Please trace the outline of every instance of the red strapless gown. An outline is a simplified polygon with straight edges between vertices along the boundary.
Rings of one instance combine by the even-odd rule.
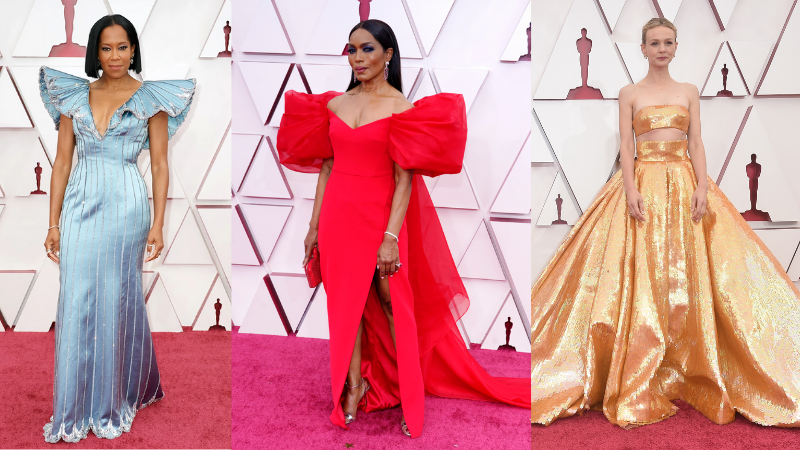
[[[321,210],[318,239],[323,282],[327,294],[330,335],[331,380],[334,409],[330,418],[333,423],[347,429],[341,404],[345,380],[360,319],[364,317],[361,371],[372,387],[359,408],[367,412],[401,405],[412,438],[420,436],[424,422],[424,392],[444,397],[503,402],[530,409],[530,379],[492,377],[471,357],[455,324],[470,305],[425,184],[420,175],[435,176],[460,172],[466,143],[466,112],[462,95],[442,93],[419,100],[411,110],[352,129],[327,108],[327,104],[338,92],[311,95],[288,91],[285,97],[285,110],[276,142],[282,165],[294,171],[318,173],[324,159],[335,156],[332,173],[327,184]],[[398,240],[402,269],[389,279],[397,345],[395,350],[386,318],[372,283],[378,251],[387,226],[395,186],[394,163],[414,172],[410,202]]]

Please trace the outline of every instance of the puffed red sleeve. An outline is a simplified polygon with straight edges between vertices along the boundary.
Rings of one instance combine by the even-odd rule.
[[[390,122],[389,143],[389,154],[396,163],[406,170],[414,170],[416,174],[434,177],[444,174],[455,174],[461,172],[467,137],[467,126],[465,102],[461,94],[442,93],[423,98],[414,103],[415,107],[401,113],[393,115]]]
[[[277,149],[281,164],[291,170],[307,173],[319,173],[324,159],[334,157],[329,137],[329,120],[327,104],[332,98],[341,94],[331,91],[321,94],[307,94],[290,90],[285,93],[285,111],[282,117],[277,138]]]

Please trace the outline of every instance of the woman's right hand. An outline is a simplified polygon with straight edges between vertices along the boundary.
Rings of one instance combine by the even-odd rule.
[[[47,257],[56,263],[59,263],[59,258],[58,254],[60,251],[60,232],[58,227],[48,229],[48,233],[45,241],[44,246],[46,250],[51,250],[47,253]]]
[[[317,241],[318,229],[309,226],[309,230],[306,237],[304,241],[304,246],[305,256],[303,260],[302,266],[305,267],[308,262],[311,258],[313,248],[317,246]]]
[[[643,198],[637,189],[633,188],[625,191],[627,200],[627,204],[629,213],[632,217],[640,221],[645,221],[644,213],[644,209]]]

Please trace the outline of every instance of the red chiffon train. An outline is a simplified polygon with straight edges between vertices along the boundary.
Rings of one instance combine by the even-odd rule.
[[[300,172],[318,172],[324,159],[335,156],[332,173],[326,186],[320,217],[318,240],[323,282],[327,294],[330,337],[332,398],[334,406],[330,421],[346,429],[341,402],[344,384],[361,318],[365,319],[362,340],[362,374],[372,386],[359,408],[369,412],[401,405],[412,438],[422,434],[425,392],[445,397],[503,402],[530,409],[530,379],[491,377],[470,355],[455,323],[469,307],[469,299],[458,273],[422,175],[435,176],[460,172],[466,141],[466,113],[462,95],[442,93],[419,100],[411,110],[352,129],[327,108],[327,103],[340,92],[311,95],[288,91],[285,98],[285,113],[281,122],[277,146],[282,165]],[[410,202],[398,240],[402,269],[389,279],[397,347],[393,343],[388,323],[372,283],[379,248],[388,222],[394,190],[394,163],[414,172]]]

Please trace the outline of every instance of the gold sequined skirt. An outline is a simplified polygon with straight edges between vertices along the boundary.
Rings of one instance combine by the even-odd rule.
[[[621,170],[611,178],[568,235],[532,289],[531,422],[545,425],[591,408],[603,411],[610,422],[626,428],[656,422],[677,413],[671,400],[681,399],[718,424],[732,422],[736,412],[761,425],[800,426],[800,293],[782,267],[712,180],[708,180],[707,213],[698,224],[691,220],[691,198],[697,183],[684,141],[638,142],[634,181],[644,199],[644,223],[629,217]]]

